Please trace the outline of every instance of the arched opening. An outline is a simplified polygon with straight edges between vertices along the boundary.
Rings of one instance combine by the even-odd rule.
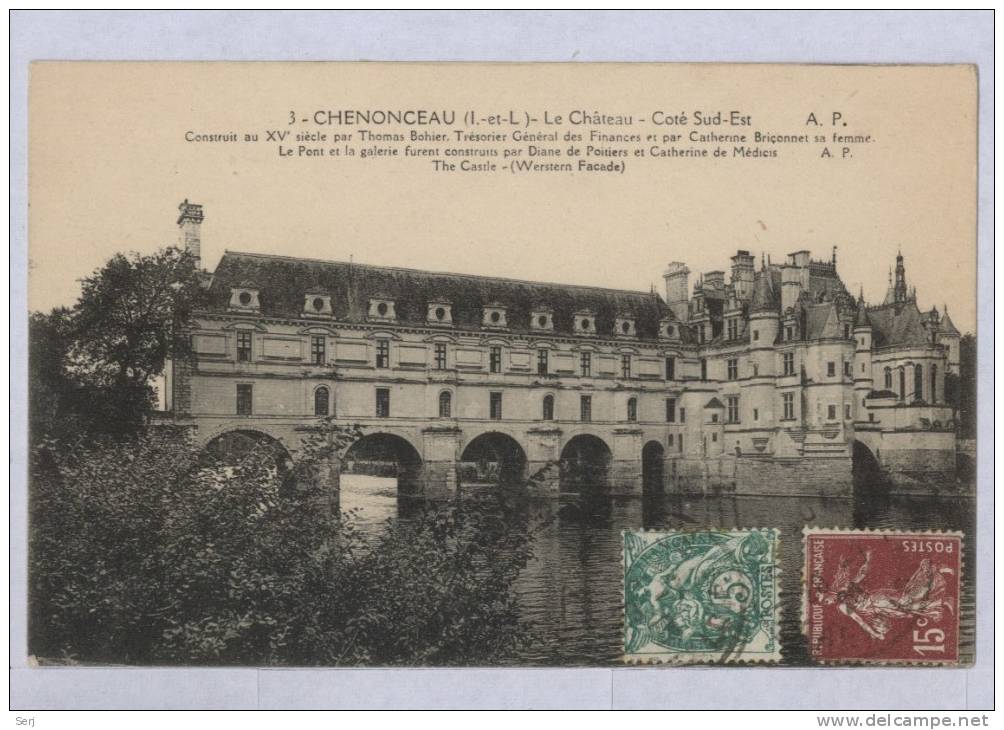
[[[866,497],[872,495],[883,495],[887,490],[887,480],[883,477],[879,460],[865,444],[855,439],[852,443],[852,476],[854,493],[856,497]]]
[[[554,420],[554,396],[549,394],[544,396],[542,406],[542,420],[549,421]]]
[[[343,460],[344,467],[343,474],[356,475],[396,480],[397,493],[403,495],[419,494],[421,485],[422,461],[420,454],[407,440],[397,435],[385,433],[374,433],[363,436],[348,449]],[[342,504],[345,509],[346,486],[355,486],[342,479]]]
[[[665,451],[661,443],[653,440],[645,444],[642,451],[642,476],[643,494],[661,494],[664,490],[663,472]]]
[[[284,446],[276,439],[262,432],[247,429],[230,431],[220,434],[209,441],[200,454],[200,469],[218,470],[229,476],[239,469],[264,469],[266,473],[276,474],[281,485],[292,468],[292,458]]]
[[[607,491],[609,484],[609,474],[612,455],[608,446],[598,437],[587,434],[581,434],[571,439],[562,450],[560,460],[560,491],[580,493]]]
[[[498,432],[489,432],[480,435],[470,442],[461,454],[460,479],[462,484],[482,483],[510,486],[523,484],[527,463],[525,452],[518,442],[509,435]]]
[[[448,391],[442,391],[439,396],[439,418],[450,418],[452,410],[452,394]]]
[[[314,416],[328,416],[330,412],[330,392],[328,387],[324,386],[319,386],[314,393]]]

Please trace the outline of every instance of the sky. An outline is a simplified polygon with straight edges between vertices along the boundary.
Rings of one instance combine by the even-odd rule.
[[[898,250],[904,253],[908,285],[916,287],[921,309],[946,305],[961,332],[975,329],[976,171],[975,75],[969,67],[710,66],[641,64],[280,64],[34,63],[29,86],[29,304],[36,311],[74,303],[81,279],[118,251],[150,252],[178,241],[177,206],[185,198],[204,205],[203,262],[211,270],[226,249],[608,287],[665,293],[661,275],[670,261],[685,261],[693,273],[728,269],[738,248],[778,261],[799,248],[827,261],[837,245],[837,269],[850,291],[880,303]],[[348,132],[357,130],[287,121],[291,109],[300,120],[319,110],[411,108],[493,111],[522,110],[564,115],[575,109],[647,116],[687,111],[691,126],[656,130],[690,133],[695,110],[740,110],[760,130],[787,134],[834,133],[828,122],[834,109],[842,113],[840,133],[871,135],[872,143],[856,146],[850,159],[820,159],[818,146],[782,148],[778,159],[630,160],[624,174],[548,173],[529,175],[436,172],[427,160],[280,157],[276,143],[187,143],[185,133],[254,132],[263,140],[266,130]],[[826,121],[817,131],[805,125],[809,112]],[[589,133],[566,123],[559,132]]]

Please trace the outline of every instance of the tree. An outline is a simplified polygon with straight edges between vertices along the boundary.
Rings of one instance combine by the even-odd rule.
[[[183,361],[191,358],[191,349],[184,330],[203,294],[193,256],[176,248],[167,248],[150,255],[116,255],[82,282],[81,296],[71,310],[59,309],[48,315],[33,314],[31,320],[31,383],[32,425],[41,429],[56,428],[71,422],[93,433],[129,434],[141,426],[154,405],[153,378],[163,372],[168,359]]]

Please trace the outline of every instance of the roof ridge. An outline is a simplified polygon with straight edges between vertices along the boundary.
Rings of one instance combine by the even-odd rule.
[[[231,254],[240,256],[324,264],[334,264],[408,273],[444,276],[461,277],[478,280],[503,282],[539,286],[558,287],[570,289],[612,292],[635,296],[660,298],[658,293],[635,290],[587,285],[540,281],[454,272],[439,271],[334,260],[276,254],[240,251],[225,249],[223,256]]]

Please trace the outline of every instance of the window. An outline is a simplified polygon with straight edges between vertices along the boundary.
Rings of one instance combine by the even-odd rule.
[[[783,393],[783,416],[784,420],[794,420],[794,393]]]
[[[667,357],[665,360],[665,380],[675,380],[675,358],[671,357]]]
[[[626,353],[621,355],[621,374],[622,378],[631,378],[631,355]]]
[[[845,376],[850,377],[852,374],[851,370],[852,366],[850,360],[845,360],[843,364],[843,372]]]
[[[490,392],[490,418],[493,420],[502,420],[502,392]]]
[[[591,374],[591,352],[582,352],[580,355],[580,368],[582,377],[589,377]]]
[[[490,349],[490,373],[500,373],[502,368],[502,351],[500,346],[492,346]]]
[[[714,423],[718,423],[719,421],[719,414],[714,412],[711,416],[711,422]]]
[[[686,412],[685,408],[681,407],[680,409],[679,407],[679,421],[682,423],[686,421]]]
[[[699,342],[704,345],[706,335],[705,331],[705,327],[702,323],[702,325],[698,325]]]
[[[684,448],[684,434],[680,433],[679,436],[678,443],[680,452],[683,452]]]
[[[830,404],[827,408],[827,420],[832,421],[836,420],[836,412],[837,410],[836,405]]]
[[[584,396],[586,395],[580,397],[580,421],[587,422],[591,421],[591,396]]]
[[[666,422],[672,423],[676,421],[676,398],[667,398],[665,403],[666,405]]]
[[[785,341],[789,341],[793,339],[793,326],[785,326]]]
[[[783,354],[783,375],[794,375],[794,353],[788,352]]]
[[[449,391],[445,391],[439,394],[439,418],[451,418],[452,402],[452,395]]]
[[[850,339],[851,336],[850,331],[850,324],[846,323],[843,326],[844,339]]]
[[[753,338],[752,336],[753,341],[758,341],[759,339],[759,330],[753,330]]]
[[[239,415],[252,415],[253,386],[249,384],[236,384],[236,413]]]
[[[554,397],[551,395],[546,395],[543,400],[542,418],[546,421],[550,421],[554,419]]]
[[[729,380],[736,380],[738,377],[738,359],[728,359],[727,362],[727,376]]]
[[[827,361],[827,377],[834,377],[836,369],[835,368],[835,362],[831,361]]]
[[[936,386],[937,380],[937,365],[932,365],[930,369],[930,391],[929,395],[931,403],[937,403],[937,397],[936,399],[937,392]]]
[[[739,423],[740,419],[739,412],[739,396],[729,396],[727,399],[727,422],[732,424]]]
[[[376,388],[376,416],[384,418],[389,417],[390,413],[390,390],[385,388]]]
[[[701,380],[708,380],[707,360],[702,358],[700,362],[700,376]]]
[[[758,422],[759,420],[759,412],[757,408],[754,408],[752,412],[754,422]]]
[[[667,440],[667,445],[671,447],[674,445],[674,434],[669,434]]]
[[[322,386],[316,389],[314,393],[314,416],[329,416],[329,403],[330,397],[329,388]]]
[[[874,422],[875,420],[875,415],[873,412],[869,412],[868,416],[869,418],[869,422]]]
[[[922,364],[916,364],[914,367],[914,400],[922,400],[923,372]]]
[[[713,442],[717,442],[718,440],[718,434],[717,432],[713,432],[712,435],[712,440]]]
[[[248,331],[237,331],[237,357],[238,361],[252,361],[252,333]]]
[[[753,361],[752,366],[752,375],[753,377],[757,377],[759,373],[758,363]]]
[[[637,399],[632,397],[628,400],[627,405],[627,421],[632,422],[637,421]]]
[[[892,373],[890,368],[886,367],[884,370],[884,387],[887,391],[892,389]]]
[[[728,333],[727,336],[729,340],[733,340],[738,339],[738,320],[734,318],[730,318],[727,323],[727,329]]]
[[[845,420],[851,420],[852,416],[851,411],[851,404],[847,403],[849,404],[845,404],[845,412],[844,416]]]
[[[444,370],[447,366],[447,347],[446,343],[435,343],[435,368],[439,370]]]
[[[537,369],[539,375],[548,375],[548,350],[544,349],[540,349],[538,352],[538,362]]]
[[[902,400],[905,398],[905,370],[903,366],[898,367],[899,385],[899,399]]]
[[[376,361],[376,368],[389,368],[389,361],[390,345],[389,340],[377,340]]]
[[[324,365],[326,360],[325,353],[325,348],[326,338],[323,336],[311,336],[311,362],[316,365]]]

